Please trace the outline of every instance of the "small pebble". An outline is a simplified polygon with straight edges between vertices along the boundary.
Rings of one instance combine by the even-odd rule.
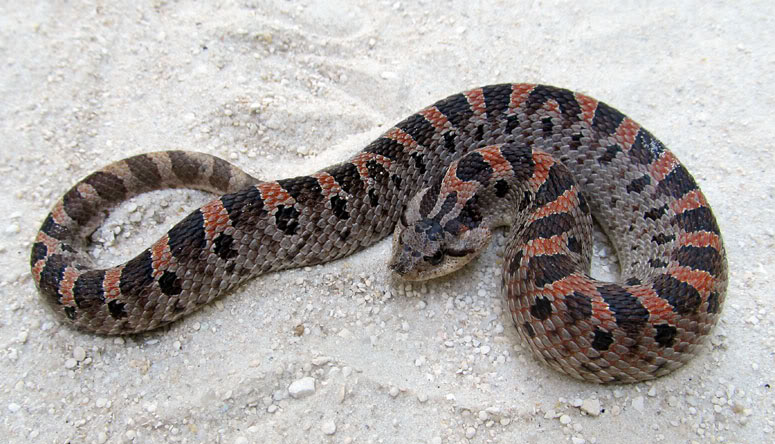
[[[72,358],[68,358],[65,362],[65,368],[70,369],[72,369],[76,367],[77,366],[77,362],[76,359]]]
[[[599,400],[595,399],[587,399],[583,401],[580,407],[582,411],[592,416],[598,416],[601,412],[602,408]]]
[[[638,396],[632,400],[632,407],[636,410],[642,412],[644,409],[644,400],[643,396]]]
[[[567,425],[571,423],[571,419],[569,415],[565,414],[564,414],[560,416],[560,423],[564,425]]]
[[[321,426],[321,429],[325,435],[332,435],[336,433],[336,425],[333,420],[327,420],[329,421],[324,421]]]
[[[315,393],[315,379],[311,377],[304,377],[300,379],[295,381],[288,386],[288,391],[291,397],[295,399],[300,399],[311,395]]]
[[[78,346],[73,349],[73,358],[77,361],[81,362],[85,360],[86,356],[86,352],[85,351],[82,347]]]
[[[476,429],[473,427],[468,427],[466,430],[466,438],[471,439],[476,435]]]
[[[399,393],[399,389],[396,387],[391,387],[389,394],[391,397],[395,398],[397,397]]]

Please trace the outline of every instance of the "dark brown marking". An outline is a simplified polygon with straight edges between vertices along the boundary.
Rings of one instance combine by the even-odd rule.
[[[443,217],[453,209],[454,209],[457,203],[457,192],[450,192],[446,197],[439,210],[433,217],[433,219],[440,222]]]
[[[298,217],[299,219],[300,214],[294,206],[290,206],[278,205],[275,215],[276,226],[287,235],[291,235],[296,234],[299,223]]]
[[[720,296],[718,292],[711,292],[708,298],[708,305],[707,312],[713,314],[718,313],[720,308]]]
[[[314,206],[316,204],[323,201],[324,197],[319,181],[316,178],[308,176],[301,176],[293,178],[285,179],[276,182],[297,202],[304,205]]]
[[[658,275],[654,280],[652,284],[655,291],[659,297],[667,301],[673,307],[673,311],[683,315],[695,312],[702,302],[700,294],[695,288],[688,284],[680,281],[668,274]]]
[[[110,173],[99,171],[93,173],[86,177],[83,181],[94,189],[101,199],[110,202],[118,202],[124,200],[128,192],[122,179]]]
[[[629,337],[639,337],[649,318],[649,313],[639,300],[624,287],[617,284],[607,284],[597,288],[601,296],[614,314],[618,326],[626,332]]]
[[[578,224],[572,214],[568,213],[553,213],[545,217],[536,220],[530,223],[524,230],[522,237],[523,242],[527,242],[534,239],[538,239],[542,238],[547,239],[571,231],[573,227]]]
[[[652,241],[653,241],[659,245],[663,245],[667,243],[671,242],[675,240],[675,235],[668,235],[664,233],[660,233],[652,237]]]
[[[396,140],[384,137],[380,137],[368,145],[363,151],[380,155],[392,160],[400,162],[406,154],[406,152],[403,144]]]
[[[609,145],[605,150],[605,152],[597,159],[599,163],[604,164],[609,163],[615,158],[618,153],[622,152],[622,148],[617,145]]]
[[[570,236],[568,239],[567,244],[569,251],[570,251],[577,254],[581,254],[582,252],[582,246],[581,244],[575,236]]]
[[[541,127],[544,134],[550,134],[554,133],[554,126],[552,117],[548,116],[544,116],[546,117],[541,118]]]
[[[261,192],[255,187],[250,187],[235,193],[226,194],[220,198],[222,206],[226,209],[232,224],[235,228],[251,227],[255,225],[258,220],[266,216],[267,212],[264,208],[263,200],[261,196]]]
[[[420,201],[419,210],[421,217],[429,217],[435,206],[439,196],[441,187],[441,181],[437,180],[433,184],[428,190],[422,197]]]
[[[573,293],[565,296],[565,303],[569,314],[573,321],[577,321],[590,318],[592,314],[592,309],[591,298],[587,295],[578,291],[574,291]]]
[[[124,160],[133,175],[142,183],[151,188],[157,187],[161,183],[162,178],[157,166],[153,160],[148,155],[138,155]]]
[[[44,243],[40,242],[37,242],[33,244],[31,251],[31,258],[30,263],[33,268],[38,261],[42,260],[46,257],[48,253],[48,249]]]
[[[209,181],[214,187],[225,192],[228,189],[230,180],[232,176],[232,168],[229,163],[219,158],[214,158],[213,169]]]
[[[171,168],[173,172],[183,183],[188,184],[196,183],[200,175],[199,163],[193,159],[186,153],[182,151],[170,151],[166,153],[170,160]]]
[[[326,170],[335,180],[340,187],[347,193],[353,195],[358,195],[364,187],[361,177],[356,166],[351,163],[346,163],[337,165]]]
[[[233,243],[234,239],[233,237],[224,233],[220,233],[214,240],[214,251],[221,259],[226,260],[232,259],[238,255],[238,251],[232,248]]]
[[[108,301],[108,308],[110,316],[116,320],[125,318],[129,315],[125,310],[125,304],[119,301],[115,300]]]
[[[382,164],[373,159],[367,161],[365,165],[368,172],[370,178],[377,182],[382,184],[386,184],[389,177],[389,173]]]
[[[688,210],[676,215],[673,221],[677,226],[688,232],[692,232],[705,231],[720,235],[720,232],[717,224],[710,210],[706,207],[700,207],[694,209]]]
[[[651,177],[648,175],[644,175],[639,178],[633,179],[626,187],[626,191],[629,193],[641,193],[645,188],[645,187],[651,183]]]
[[[164,271],[158,282],[161,290],[164,294],[170,296],[179,294],[182,292],[181,281],[174,272]]]
[[[483,220],[483,216],[480,211],[480,206],[478,202],[478,195],[474,195],[465,203],[458,216],[459,222],[471,229],[478,227]]]
[[[667,212],[668,208],[666,204],[661,207],[651,209],[644,214],[644,217],[655,221],[661,218]]]
[[[698,247],[687,245],[673,251],[671,257],[681,265],[693,269],[705,271],[714,276],[720,275],[723,264],[723,259],[719,253],[715,248],[709,246],[705,247]]]
[[[606,104],[602,102],[598,102],[598,103],[592,123],[593,128],[603,135],[613,135],[625,117],[622,113]]]
[[[67,192],[65,194],[62,199],[63,203],[63,207],[67,215],[80,225],[85,225],[90,221],[94,214],[94,209],[89,200],[83,197],[77,189],[77,187],[73,187]]]
[[[61,296],[58,291],[61,280],[62,281],[66,267],[67,267],[65,259],[60,254],[53,254],[48,257],[40,274],[40,280],[38,284],[41,291],[46,295],[54,299],[57,304],[61,304],[60,300]]]
[[[455,94],[439,102],[435,106],[439,112],[444,115],[451,124],[456,127],[461,127],[470,120],[473,115],[473,111],[468,101],[467,97],[463,94]]]
[[[423,154],[419,153],[412,153],[412,155],[411,156],[415,163],[415,167],[418,171],[420,175],[424,175],[426,171],[425,160]]]
[[[575,182],[573,177],[569,170],[560,163],[555,163],[550,168],[547,177],[536,193],[535,198],[535,205],[542,206],[555,201],[560,196],[574,186]]]
[[[588,205],[587,201],[583,193],[579,192],[578,194],[579,208],[584,214],[590,214],[590,209]]]
[[[103,282],[105,278],[105,270],[89,270],[80,275],[75,282],[73,288],[74,299],[77,306],[82,309],[90,308],[94,303],[104,303],[104,289]]]
[[[392,176],[391,174],[391,179],[396,189],[399,190],[401,189],[402,178],[398,175],[397,174],[393,174]]]
[[[206,233],[204,227],[204,216],[198,208],[168,231],[168,242],[170,251],[172,255],[178,258],[189,257],[196,257],[199,253],[206,245]]]
[[[669,264],[660,258],[651,258],[648,260],[648,264],[653,268],[661,268],[665,267]]]
[[[495,191],[496,197],[501,198],[505,197],[507,194],[509,190],[508,182],[504,179],[499,179],[495,184]]]
[[[122,269],[119,285],[120,290],[122,294],[135,296],[144,295],[150,288],[154,281],[153,276],[153,268],[152,255],[150,249],[147,249],[128,262]]]
[[[612,333],[604,331],[597,326],[594,331],[594,336],[592,342],[592,347],[599,351],[607,351],[611,345],[614,341]]]
[[[508,161],[511,166],[515,181],[520,183],[531,178],[534,172],[535,167],[535,163],[532,156],[532,150],[527,146],[523,144],[506,144],[501,149],[501,155]]]
[[[473,151],[461,158],[458,162],[455,175],[461,180],[467,182],[472,181],[476,181],[487,187],[494,172],[490,164],[485,161],[483,156],[478,152]]]
[[[670,347],[674,344],[677,333],[677,329],[675,327],[665,324],[659,324],[654,326],[656,331],[655,340],[660,346],[665,348]]]
[[[57,223],[54,220],[53,214],[49,213],[49,214],[44,221],[40,229],[40,231],[53,238],[59,240],[65,240],[71,237],[71,233],[69,229],[64,226]]]
[[[548,298],[542,297],[540,296],[535,298],[535,302],[530,308],[530,312],[533,317],[539,320],[543,321],[547,319],[551,316],[553,310],[551,302]]]
[[[532,90],[528,99],[528,107],[532,110],[536,110],[544,106],[550,101],[552,101],[557,104],[560,114],[564,116],[562,123],[566,129],[574,123],[578,122],[581,112],[581,108],[573,92],[568,90],[547,85],[536,85]]]
[[[569,256],[562,254],[556,254],[554,255],[543,255],[531,257],[527,265],[527,274],[529,279],[533,281],[538,288],[542,288],[549,284],[565,278],[574,273],[576,266]]]
[[[483,87],[482,92],[486,109],[488,120],[493,120],[498,116],[507,111],[509,106],[512,90],[512,84],[498,84]]]
[[[681,164],[677,164],[674,169],[663,178],[657,185],[656,190],[661,194],[669,196],[675,199],[681,198],[689,192],[697,189],[696,183],[689,173]]]
[[[420,145],[427,147],[432,144],[432,137],[435,133],[435,129],[431,123],[426,118],[419,114],[413,114],[395,126],[411,136],[414,141]]]
[[[663,145],[647,131],[642,128],[640,128],[635,140],[628,153],[631,159],[636,162],[643,165],[649,165],[654,162],[665,149]]]
[[[509,265],[509,271],[512,276],[517,276],[518,271],[521,265],[523,254],[522,250],[518,250],[514,256]]]
[[[347,210],[347,200],[336,195],[331,197],[330,201],[333,214],[339,219],[345,220],[350,218],[350,216]]]

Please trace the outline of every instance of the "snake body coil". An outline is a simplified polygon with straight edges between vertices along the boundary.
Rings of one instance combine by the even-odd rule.
[[[511,225],[501,284],[517,329],[541,361],[574,377],[597,382],[633,382],[661,376],[684,364],[718,319],[727,286],[727,263],[718,224],[697,184],[677,158],[646,130],[610,106],[578,93],[543,85],[505,84],[482,87],[448,97],[403,120],[347,161],[311,175],[263,183],[221,159],[199,153],[172,151],[144,154],[116,162],[82,179],[58,201],[39,231],[31,252],[32,275],[44,299],[72,326],[102,334],[127,334],[153,329],[184,316],[250,278],[263,273],[335,260],[372,244],[396,230],[391,269],[409,279],[429,278],[460,267],[483,249],[496,225]],[[171,187],[196,188],[223,194],[186,217],[153,245],[123,265],[97,270],[84,252],[88,237],[102,219],[105,209],[142,192]],[[600,282],[589,277],[592,215],[615,243],[624,283]]]

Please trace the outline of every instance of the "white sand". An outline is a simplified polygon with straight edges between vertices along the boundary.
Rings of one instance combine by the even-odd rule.
[[[134,2],[4,2],[0,6],[0,140],[3,229],[0,233],[0,292],[0,435],[6,442],[359,443],[569,442],[606,443],[773,442],[775,329],[772,322],[775,188],[772,131],[775,78],[773,2],[627,2],[459,2],[279,1],[158,1]],[[455,276],[405,291],[386,274],[389,241],[335,264],[262,276],[198,313],[163,330],[119,340],[79,333],[60,325],[39,300],[27,266],[31,241],[54,200],[79,178],[110,161],[158,149],[185,148],[219,155],[262,177],[273,179],[308,173],[349,156],[395,122],[438,99],[470,87],[505,81],[541,82],[583,91],[620,109],[650,129],[676,153],[700,183],[720,221],[729,257],[731,280],[723,318],[699,356],[687,367],[654,383],[609,387],[575,382],[537,363],[520,343],[496,290],[499,274],[497,244],[481,259]],[[147,196],[121,208],[100,235],[120,228],[119,242],[100,256],[104,266],[133,256],[206,198],[196,193],[171,192]],[[314,392],[297,400],[289,396],[290,383],[308,376],[316,380]],[[597,418],[577,406],[593,406],[597,399],[604,410]]]

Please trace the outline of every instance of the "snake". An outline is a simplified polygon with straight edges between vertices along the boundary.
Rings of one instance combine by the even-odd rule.
[[[399,122],[348,160],[312,174],[273,181],[261,181],[219,157],[191,151],[162,151],[137,155],[110,164],[80,180],[57,201],[43,223],[31,248],[31,274],[42,298],[64,324],[101,335],[133,334],[162,327],[192,312],[257,275],[333,261],[356,252],[392,234],[393,250],[387,266],[393,275],[409,280],[432,279],[461,268],[482,253],[499,227],[507,227],[500,288],[519,336],[539,361],[574,378],[597,383],[630,383],[658,378],[682,366],[694,356],[719,319],[726,294],[728,266],[719,226],[705,197],[684,165],[651,133],[613,107],[578,92],[540,84],[511,83],[483,86],[447,97]],[[151,246],[126,263],[100,269],[86,252],[92,235],[113,207],[140,193],[167,188],[193,188],[221,195],[187,215]],[[590,277],[595,221],[612,242],[618,258],[621,278],[612,283]]]

